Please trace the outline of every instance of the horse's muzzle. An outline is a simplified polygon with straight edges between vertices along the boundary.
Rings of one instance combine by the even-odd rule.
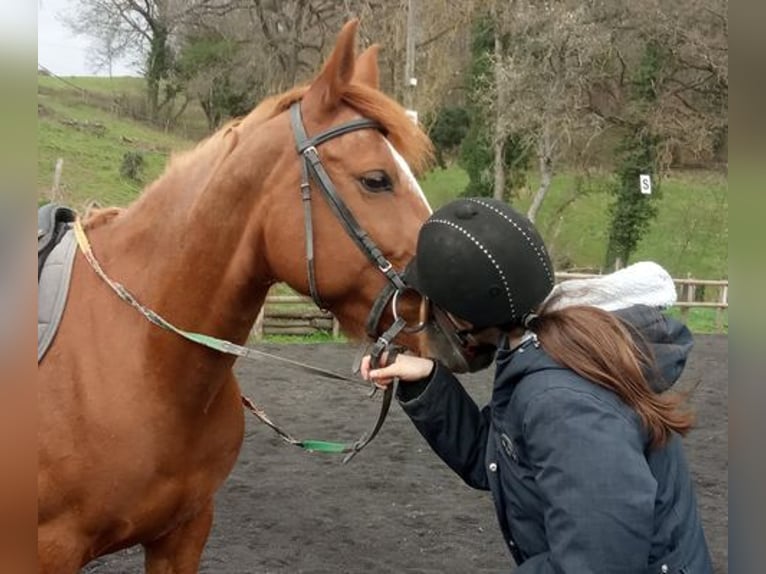
[[[455,373],[475,372],[489,367],[493,362],[497,348],[495,345],[477,342],[460,330],[444,311],[434,305],[429,305],[429,317],[425,327],[425,332],[431,354],[442,363],[451,371]]]

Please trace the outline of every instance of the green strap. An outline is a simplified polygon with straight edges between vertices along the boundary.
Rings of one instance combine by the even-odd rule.
[[[297,445],[308,451],[327,453],[334,453],[341,454],[348,451],[348,446],[341,443],[317,440],[304,440]]]

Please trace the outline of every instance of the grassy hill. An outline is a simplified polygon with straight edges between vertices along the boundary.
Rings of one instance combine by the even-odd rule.
[[[38,77],[38,189],[42,192],[50,188],[57,159],[63,158],[62,190],[65,200],[77,208],[94,199],[104,205],[124,205],[134,199],[145,184],[159,176],[171,151],[189,148],[193,143],[186,139],[158,130],[126,117],[121,117],[109,108],[111,99],[108,93],[93,91],[82,92],[74,87],[84,84],[83,79],[71,79],[71,85],[49,77]],[[143,182],[120,177],[120,169],[124,155],[130,152],[142,153],[145,163]],[[128,78],[124,83],[129,86],[135,86],[136,79]]]
[[[728,184],[725,176],[719,173],[698,171],[672,173],[659,183],[658,215],[632,257],[632,261],[653,260],[663,265],[675,277],[684,277],[688,274],[694,277],[716,279],[728,277]],[[583,193],[559,213],[560,206],[572,199],[573,179],[569,173],[555,178],[550,194],[538,218],[538,223],[560,267],[599,270],[605,260],[609,217],[607,212],[612,196],[606,191],[610,176],[602,174],[592,175]],[[525,209],[532,198],[524,197],[518,202]]]
[[[77,208],[94,199],[103,205],[124,205],[136,197],[142,187],[160,174],[170,153],[191,147],[205,132],[204,115],[191,105],[181,118],[180,127],[170,134],[127,116],[139,117],[143,82],[135,78],[68,78],[38,77],[38,187],[42,196],[50,187],[57,158],[65,159],[62,181],[65,200]],[[663,265],[676,277],[691,276],[712,279],[728,277],[728,185],[725,176],[710,172],[675,173],[661,182],[660,214],[640,246],[633,260],[652,259]],[[550,194],[539,216],[538,224],[561,268],[599,270],[604,261],[610,196],[604,191],[609,176],[598,173],[581,187],[586,191],[573,199],[574,177],[565,173],[555,177]],[[467,175],[456,166],[443,170],[436,169],[423,177],[423,187],[433,206],[437,207],[460,193],[467,182]],[[124,154],[138,151],[145,159],[145,169],[140,182],[121,177],[120,170]],[[524,209],[531,199],[527,194],[516,201],[518,207]]]

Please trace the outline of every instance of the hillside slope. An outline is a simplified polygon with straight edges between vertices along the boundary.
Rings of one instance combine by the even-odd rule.
[[[83,91],[76,89],[80,79],[74,79],[71,85],[54,78],[40,77],[38,83],[38,192],[43,197],[51,187],[56,162],[61,157],[64,161],[61,183],[62,199],[76,207],[81,207],[86,203],[94,200],[103,205],[125,205],[134,199],[145,185],[160,175],[171,152],[191,148],[195,142],[108,111],[109,96],[90,89]],[[119,171],[126,153],[138,153],[144,158],[143,175],[137,180],[122,177]],[[122,84],[132,86],[136,79]]]

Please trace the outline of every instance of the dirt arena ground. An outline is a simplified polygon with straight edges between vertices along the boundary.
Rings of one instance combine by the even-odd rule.
[[[250,416],[240,460],[218,496],[216,518],[200,572],[214,574],[305,574],[494,573],[513,571],[512,563],[500,538],[489,494],[469,489],[434,456],[396,404],[377,439],[345,467],[336,455],[309,454],[281,442],[272,431]],[[687,453],[696,481],[698,498],[716,573],[728,573],[728,337],[700,335],[680,386],[691,391],[699,425],[686,440]],[[377,414],[378,400],[368,400],[366,388],[338,385],[271,362],[239,362],[238,372],[243,391],[289,432],[298,438],[353,441],[371,426]],[[357,350],[343,345],[288,346],[262,345],[263,350],[341,372],[349,370]],[[141,549],[131,549],[93,562],[84,572],[122,574],[143,572]],[[490,391],[490,371],[462,379],[477,401],[485,401]]]

